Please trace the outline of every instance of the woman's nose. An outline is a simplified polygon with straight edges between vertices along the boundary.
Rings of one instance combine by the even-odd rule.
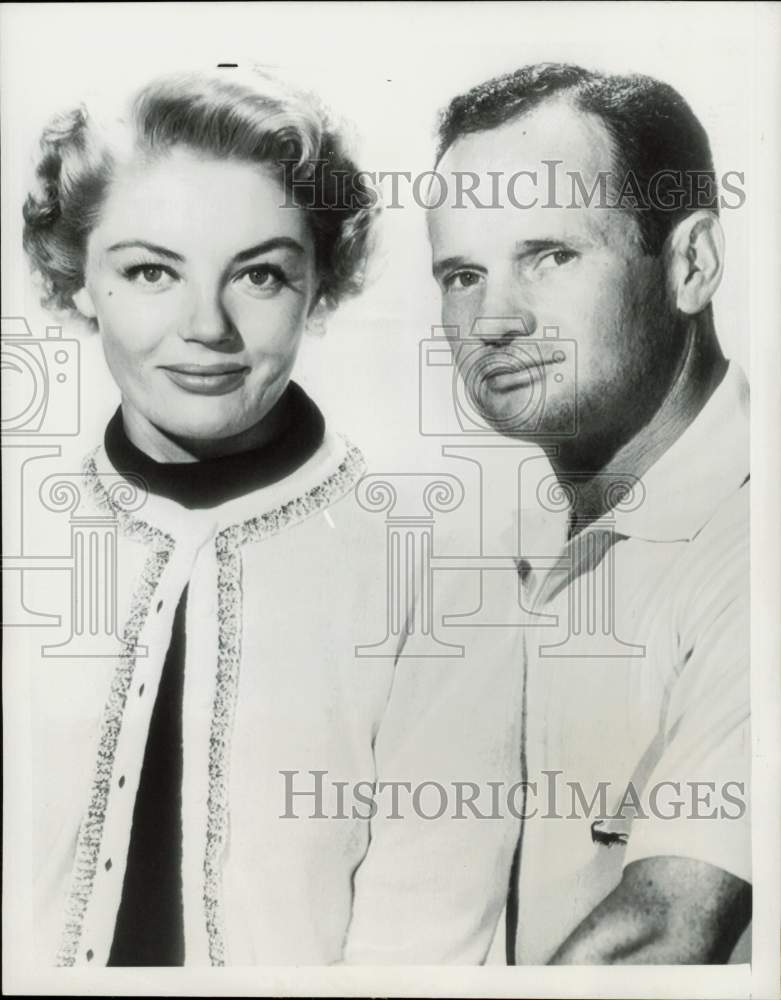
[[[191,303],[188,320],[182,332],[183,339],[197,341],[212,345],[226,343],[235,339],[237,332],[218,290],[208,291],[201,289]]]

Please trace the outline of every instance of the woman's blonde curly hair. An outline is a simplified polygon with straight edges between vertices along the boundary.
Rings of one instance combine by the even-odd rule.
[[[121,135],[134,153],[154,158],[179,145],[219,158],[240,160],[275,168],[286,193],[286,204],[306,210],[314,240],[319,283],[318,302],[331,308],[362,287],[379,198],[347,151],[343,132],[315,95],[296,89],[266,71],[226,71],[170,75],[147,84],[129,100],[124,110],[108,119],[85,104],[57,115],[42,132],[35,184],[24,205],[24,246],[33,268],[42,278],[44,304],[56,310],[74,310],[73,295],[83,286],[87,239],[99,216],[122,145]]]

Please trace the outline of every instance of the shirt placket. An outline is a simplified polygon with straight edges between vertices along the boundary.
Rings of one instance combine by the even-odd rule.
[[[539,697],[538,685],[537,652],[542,636],[560,626],[560,621],[545,626],[542,616],[550,616],[551,610],[546,607],[551,595],[565,589],[572,572],[573,556],[572,548],[573,538],[564,544],[557,557],[540,561],[541,565],[535,565],[535,560],[520,559],[517,567],[520,580],[524,607],[530,615],[529,625],[522,629],[521,653],[523,665],[521,755],[520,769],[522,782],[534,781],[534,774],[538,769],[533,746],[536,736],[530,736],[530,713]],[[518,936],[523,896],[522,890],[524,867],[528,862],[524,849],[526,826],[527,801],[524,797],[516,855],[513,864],[506,913],[507,958],[510,965],[515,963],[519,945]]]

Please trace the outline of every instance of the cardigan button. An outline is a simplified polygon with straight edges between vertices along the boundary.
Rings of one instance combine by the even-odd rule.
[[[86,955],[87,961],[91,961],[94,956],[92,949],[88,949],[86,953]]]
[[[105,862],[105,870],[108,871],[110,870],[112,866],[112,862],[110,858]]]
[[[163,602],[164,601],[160,600],[157,605],[156,610],[158,614],[162,609],[163,607]]]
[[[125,775],[121,775],[118,781],[118,784],[120,788],[124,787],[125,781]]]
[[[142,683],[139,688],[138,691],[139,696],[143,695],[145,685]]]

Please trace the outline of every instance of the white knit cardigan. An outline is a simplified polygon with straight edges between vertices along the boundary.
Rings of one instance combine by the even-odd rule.
[[[323,771],[323,810],[328,817],[340,814],[337,782],[392,780],[511,780],[517,776],[519,672],[484,629],[460,661],[356,657],[356,646],[382,639],[387,615],[385,530],[382,518],[358,506],[353,488],[365,469],[361,453],[329,432],[317,453],[287,479],[207,510],[188,510],[172,500],[150,495],[139,510],[128,512],[103,446],[89,456],[84,467],[95,512],[111,512],[118,520],[118,655],[77,660],[39,659],[32,681],[34,906],[38,957],[43,963],[105,965],[119,905],[146,738],[177,605],[187,585],[186,652],[183,702],[182,873],[186,965],[323,964],[338,962],[482,962],[503,904],[517,824],[512,817],[490,821],[426,820],[408,813],[402,820],[353,816],[349,796],[345,818],[313,818],[314,798],[295,796],[295,818],[286,816],[285,772],[293,772],[296,790],[314,789],[313,771]]]

